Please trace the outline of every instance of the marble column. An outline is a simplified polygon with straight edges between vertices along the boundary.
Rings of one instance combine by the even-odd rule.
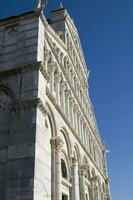
[[[74,85],[75,93],[77,93],[77,78],[75,76],[74,81]]]
[[[81,139],[83,144],[84,139],[84,135],[83,126],[84,119],[82,115],[81,120]]]
[[[79,113],[79,117],[78,121],[79,125],[79,136],[81,139],[81,118],[82,116],[80,112]]]
[[[55,138],[52,138],[50,142],[51,144],[51,200],[56,200],[56,199],[55,192],[56,194],[55,182],[56,178],[55,173]]]
[[[79,180],[78,167],[78,163],[76,158],[74,156],[72,159],[72,200],[80,200],[79,187]]]
[[[106,198],[107,200],[111,200],[111,196],[109,183],[109,179],[107,177],[105,181],[106,187]],[[106,170],[107,168],[107,162],[106,164]]]
[[[48,61],[50,57],[49,55],[49,51],[47,49],[44,53],[44,58],[43,62],[45,70],[47,71],[48,69]]]
[[[78,132],[78,109],[77,105],[74,106],[75,120],[75,128],[77,134]]]
[[[87,135],[86,137],[87,133],[87,126],[85,122],[83,129],[84,129],[84,144],[87,148]]]
[[[54,89],[54,74],[56,67],[56,65],[53,61],[52,64],[51,62],[49,66],[50,76],[50,90],[53,95]]]
[[[66,73],[67,62],[67,58],[65,56],[64,61],[64,72]]]
[[[65,88],[65,85],[63,79],[61,79],[60,86],[60,102],[61,108],[63,112],[64,114],[65,112],[65,90],[64,92]]]
[[[96,199],[97,197],[97,185],[98,177],[97,176],[93,176],[90,180],[91,184],[91,194],[92,200],[98,200]]]
[[[56,94],[56,96],[57,104],[60,105],[60,80],[61,78],[59,72],[57,72],[55,76],[56,92],[55,90]]]
[[[111,198],[110,186],[109,181],[107,167],[106,153],[107,153],[105,149],[103,152],[103,163],[104,167],[102,168],[104,168],[104,172],[106,176],[105,183],[106,187],[105,185],[106,189],[106,195],[108,200],[112,199]]]
[[[67,70],[69,81],[70,79],[70,71],[71,65],[69,63],[67,66],[68,69]]]
[[[74,116],[74,128],[76,131],[76,107],[75,103],[73,108]]]
[[[72,70],[71,75],[71,84],[73,88],[74,86],[74,72]]]
[[[89,200],[95,200],[94,197],[93,190],[93,186],[92,183],[89,187]]]
[[[55,155],[51,157],[54,157],[54,162],[55,160],[54,167],[55,172],[54,175],[54,182],[55,182],[53,186],[55,186],[52,188],[54,188],[52,192],[53,193],[52,196],[54,200],[62,200],[62,193],[61,189],[62,185],[61,180],[62,176],[61,178],[62,174],[61,176],[62,172],[61,174],[61,149],[63,146],[63,142],[59,136],[56,137],[51,139],[51,146],[53,150],[52,151]]]
[[[78,105],[76,108],[76,129],[77,135],[79,131],[78,132],[79,127],[78,120]]]
[[[77,120],[78,130],[78,134],[80,138],[80,112],[78,110],[77,115]]]
[[[85,190],[85,176],[86,168],[83,166],[81,166],[79,170],[80,178],[80,200],[85,200],[86,199]]]
[[[99,197],[98,185],[97,187],[96,185],[95,190],[95,200],[100,200]]]
[[[72,105],[73,99],[70,95],[69,102],[69,108],[71,112],[70,117],[70,121],[72,125],[73,123],[73,118]]]
[[[69,90],[67,88],[66,86],[65,95],[65,114],[68,119],[68,114],[69,112],[68,113],[69,105],[69,101],[68,103],[69,97]]]
[[[56,48],[56,53],[55,51],[57,59],[60,63],[60,49],[58,48]]]
[[[69,88],[68,93],[68,102],[67,100],[68,108],[68,120],[70,121],[71,116],[70,103],[71,94],[71,90]]]
[[[73,126],[76,131],[76,107],[75,100],[73,100]]]

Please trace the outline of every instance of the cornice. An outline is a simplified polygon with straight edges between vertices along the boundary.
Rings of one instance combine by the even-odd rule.
[[[25,72],[30,71],[37,69],[42,68],[42,66],[41,62],[37,62],[30,64],[21,66],[16,68],[8,69],[4,71],[0,71],[0,78],[8,77],[11,76],[20,74]]]
[[[23,19],[26,19],[31,18],[37,16],[37,13],[34,11],[30,11],[32,12],[28,12],[20,15],[9,17],[4,19],[0,19],[0,26],[3,25],[5,25],[6,23],[6,25],[11,23],[18,22]]]
[[[18,112],[22,110],[24,110],[30,108],[39,108],[40,111],[45,115],[49,114],[48,113],[46,106],[44,105],[40,98],[36,98],[32,99],[23,101],[19,101],[15,102],[14,103],[10,105],[10,108],[11,112]]]
[[[59,43],[61,47],[65,50],[66,50],[66,47],[64,43],[59,36],[51,26],[50,26],[45,18],[46,17],[42,14],[40,17],[42,21],[42,22],[46,29],[45,28],[45,32],[48,36],[48,33],[52,35],[51,36],[58,42],[56,43]]]
[[[23,101],[17,101],[11,104],[10,106],[11,112],[19,112],[20,110],[24,110],[28,108],[32,108],[30,107],[34,108],[37,107],[38,103],[39,103],[39,99],[37,98],[32,99]]]

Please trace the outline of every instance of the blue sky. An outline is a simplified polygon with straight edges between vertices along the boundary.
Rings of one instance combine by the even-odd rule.
[[[111,183],[111,189],[113,200],[133,200],[133,0],[83,0],[85,1],[78,0],[61,0],[74,20],[78,29],[87,64],[91,70],[91,75],[89,80],[90,96],[93,103],[99,127],[101,134],[105,141],[107,147],[111,152],[108,156],[108,166]],[[35,5],[35,0],[0,0],[0,18],[18,14],[23,12],[32,10]],[[59,1],[55,0],[50,0],[45,11],[45,15],[49,16],[49,10],[55,8],[59,5]]]

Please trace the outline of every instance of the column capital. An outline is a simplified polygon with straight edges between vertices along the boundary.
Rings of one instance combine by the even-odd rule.
[[[65,82],[62,75],[60,75],[60,83],[62,87],[65,87]]]
[[[84,127],[85,132],[86,131],[87,125],[85,121],[83,125]]]
[[[49,67],[52,73],[53,72],[54,72],[57,67],[57,66],[56,62],[51,62],[49,65]]]
[[[81,119],[81,121],[84,121],[84,118],[82,114]]]
[[[66,98],[70,97],[69,96],[69,90],[67,89],[66,88],[65,93]]]
[[[74,155],[71,159],[71,162],[72,166],[76,166],[78,161],[77,160],[75,156]]]
[[[96,175],[92,177],[91,177],[90,181],[93,183],[97,183],[98,179],[98,176]]]
[[[78,117],[80,117],[81,113],[78,108],[77,113]]]
[[[60,150],[63,146],[64,143],[60,137],[61,136],[56,136],[58,137],[51,138],[50,142],[51,144],[51,148],[56,150]]]
[[[58,71],[57,72],[54,76],[55,76],[55,82],[58,83],[59,83],[60,79],[60,75]]]
[[[94,185],[92,184],[91,185],[90,183],[89,188],[91,191],[94,189]]]
[[[77,114],[80,119],[81,113],[78,109]]]
[[[72,104],[73,102],[73,98],[71,94],[70,101]]]
[[[74,80],[77,80],[77,77],[74,77]]]
[[[78,111],[78,107],[75,103],[74,107],[74,111],[77,112]]]
[[[72,64],[68,63],[68,67],[71,67],[71,65]]]
[[[47,48],[44,52],[44,58],[47,60],[50,58],[49,51]]]
[[[86,171],[90,168],[89,167],[88,164],[85,164],[81,165],[79,169],[81,173],[81,176],[85,176]]]

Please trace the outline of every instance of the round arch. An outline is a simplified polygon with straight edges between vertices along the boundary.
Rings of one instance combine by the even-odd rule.
[[[77,144],[75,142],[73,149],[74,147],[74,153],[75,151],[78,159],[78,163],[80,167],[81,163],[81,156],[79,148]]]
[[[62,160],[63,160],[66,166],[67,171],[67,175],[66,177],[69,181],[70,175],[70,165],[68,156],[67,156],[65,151],[62,149],[61,161]],[[61,164],[62,164],[62,163],[61,162]]]
[[[68,133],[65,127],[62,127],[60,130],[60,131],[63,135],[66,142],[67,147],[68,151],[68,155],[70,159],[72,155],[72,144]]]
[[[86,173],[86,178],[89,180],[91,177],[90,167],[87,159],[85,155],[83,158],[82,164],[83,163],[84,166],[85,164],[87,168]]]
[[[92,167],[91,173],[92,177],[95,177],[96,175],[95,169],[93,168]]]
[[[48,117],[50,122],[52,133],[52,137],[58,136],[57,135],[57,128],[55,118],[52,110],[49,104],[46,102],[46,105],[48,113]]]

